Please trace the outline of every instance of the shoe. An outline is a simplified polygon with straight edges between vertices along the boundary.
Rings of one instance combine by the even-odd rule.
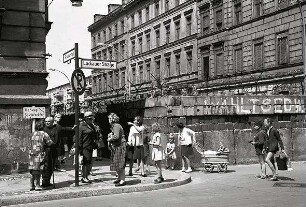
[[[171,170],[174,170],[176,168],[172,167],[171,166]]]
[[[96,174],[92,172],[89,174],[92,176],[96,176]]]
[[[278,178],[277,177],[273,177],[269,179],[272,181],[278,181]]]
[[[146,177],[148,176],[146,174],[142,174],[139,176]]]
[[[293,171],[293,168],[289,168],[286,170],[290,171]]]
[[[163,183],[164,179],[163,176],[162,178],[161,176],[160,178]]]
[[[264,175],[265,176],[262,176],[258,179],[266,179],[268,177]]]
[[[154,184],[158,184],[162,182],[162,179],[160,178],[158,178],[154,180]]]
[[[192,169],[190,168],[188,169],[184,172],[188,173],[192,172]]]
[[[169,169],[169,166],[166,166],[165,169]]]
[[[133,173],[131,172],[128,173],[129,176],[133,176]]]
[[[127,185],[126,184],[126,182],[124,180],[123,182],[119,181],[119,183],[115,184],[116,187],[123,186]]]
[[[66,170],[64,169],[57,169],[58,172],[66,172]]]
[[[35,188],[35,191],[39,191],[43,190],[43,188],[39,186]]]
[[[137,168],[133,171],[136,172],[137,172],[141,169],[139,168]]]
[[[47,183],[49,184],[42,184],[41,187],[46,188],[53,186],[51,183]]]
[[[113,181],[114,184],[116,184],[120,183],[120,180],[117,180]]]
[[[187,170],[183,169],[182,168],[181,172],[185,172]]]
[[[81,181],[83,183],[89,183],[89,180],[85,178],[82,178]]]
[[[35,189],[35,187],[31,187],[30,190],[30,191],[34,191]]]

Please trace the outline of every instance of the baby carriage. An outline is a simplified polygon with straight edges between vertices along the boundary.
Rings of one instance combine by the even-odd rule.
[[[219,173],[222,172],[226,172],[227,170],[227,166],[229,162],[229,152],[223,152],[213,151],[207,150],[209,151],[204,151],[201,156],[201,161],[203,164],[203,171],[206,172],[213,172],[214,168],[216,167]]]

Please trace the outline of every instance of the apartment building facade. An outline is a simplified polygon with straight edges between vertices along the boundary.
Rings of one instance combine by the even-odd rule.
[[[175,88],[179,85],[182,89],[198,81],[197,48],[197,34],[198,30],[197,17],[197,5],[195,0],[145,0],[143,1],[136,0],[132,1],[123,1],[121,5],[109,5],[109,15],[95,15],[95,22],[87,28],[91,32],[92,40],[92,55],[93,59],[97,59],[118,61],[117,70],[113,71],[93,71],[92,76],[93,80],[91,101],[94,106],[102,105],[106,102],[111,101],[123,101],[155,96],[171,92],[171,87]]]

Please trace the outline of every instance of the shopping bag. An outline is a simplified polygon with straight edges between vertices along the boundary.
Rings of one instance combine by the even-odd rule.
[[[92,155],[92,157],[96,158],[97,156],[97,149],[94,149]]]
[[[279,170],[286,170],[288,169],[287,164],[287,159],[289,159],[285,156],[278,156],[277,158],[276,156],[276,161],[278,169]]]

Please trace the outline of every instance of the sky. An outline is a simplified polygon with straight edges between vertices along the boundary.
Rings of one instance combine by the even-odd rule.
[[[71,75],[74,69],[74,60],[71,64],[63,63],[63,53],[64,53],[74,48],[74,43],[79,43],[79,57],[91,59],[91,39],[90,34],[88,31],[88,26],[92,24],[94,20],[94,14],[100,14],[107,15],[107,4],[121,4],[123,0],[83,0],[83,4],[82,7],[72,7],[70,0],[54,0],[49,7],[49,21],[53,22],[51,29],[47,35],[46,46],[46,53],[53,55],[47,59],[47,71],[49,72],[48,81],[48,89],[49,89],[68,83],[68,79],[62,73],[55,71],[49,71],[48,68],[53,68],[64,73],[71,79]],[[84,69],[83,71],[86,76],[90,75],[90,69]]]

